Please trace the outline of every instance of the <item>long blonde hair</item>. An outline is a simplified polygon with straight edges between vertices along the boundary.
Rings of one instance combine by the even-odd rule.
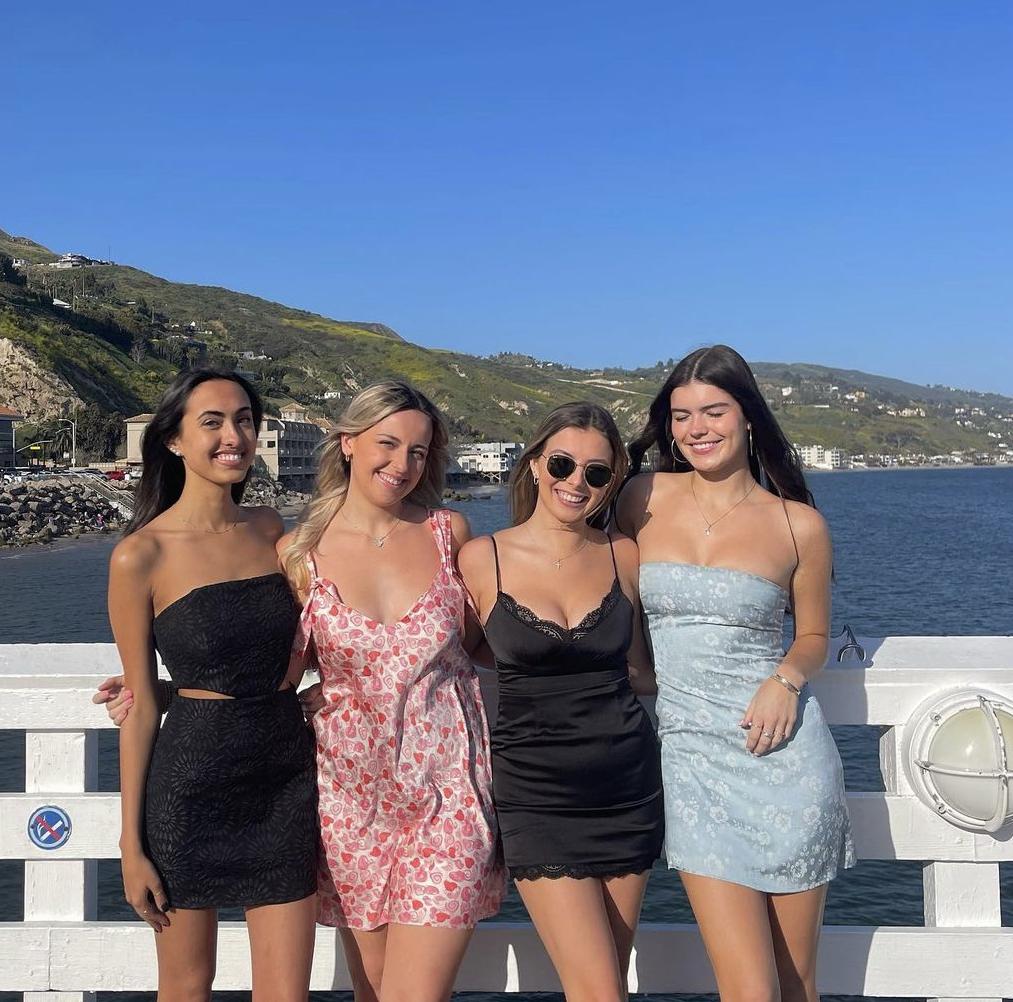
[[[509,487],[512,524],[517,525],[526,521],[534,511],[537,502],[538,490],[532,474],[530,460],[541,456],[547,441],[554,435],[567,428],[598,431],[609,441],[613,456],[613,478],[602,501],[587,517],[588,525],[602,529],[607,521],[609,507],[625,478],[629,465],[628,453],[614,420],[609,412],[599,405],[590,402],[580,401],[558,406],[545,417],[515,465],[511,474]]]
[[[341,436],[360,434],[392,414],[412,410],[422,411],[432,423],[432,436],[422,477],[407,499],[429,509],[441,506],[449,458],[447,426],[442,414],[426,396],[409,384],[394,380],[385,380],[369,386],[355,395],[338,421],[336,429],[325,439],[320,451],[319,467],[312,496],[281,556],[281,566],[298,595],[304,596],[310,584],[306,557],[318,544],[325,530],[345,502],[349,486],[350,464],[343,454]]]

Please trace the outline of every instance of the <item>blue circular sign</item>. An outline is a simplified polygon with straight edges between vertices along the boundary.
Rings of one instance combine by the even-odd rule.
[[[50,805],[37,808],[32,814],[28,823],[28,836],[32,843],[40,849],[49,850],[57,849],[65,845],[70,836],[72,827],[70,818],[66,811],[59,807]]]

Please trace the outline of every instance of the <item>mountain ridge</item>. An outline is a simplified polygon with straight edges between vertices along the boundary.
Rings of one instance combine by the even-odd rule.
[[[554,405],[582,395],[611,409],[626,436],[636,433],[673,360],[635,369],[608,367],[583,369],[513,353],[483,356],[413,344],[383,323],[338,320],[219,286],[173,282],[131,266],[98,262],[77,269],[47,267],[59,256],[41,244],[0,231],[0,254],[29,260],[22,284],[0,281],[0,338],[18,344],[42,369],[57,373],[83,401],[109,415],[150,407],[180,366],[204,363],[233,365],[252,373],[272,410],[294,398],[322,415],[335,417],[351,392],[391,374],[417,382],[448,415],[455,437],[525,440],[539,419]],[[843,447],[850,452],[989,453],[1013,436],[1013,398],[951,387],[923,386],[892,377],[810,363],[756,362],[753,370],[793,441]],[[0,405],[25,408],[33,402],[15,401],[0,372]],[[41,423],[57,415],[38,408],[30,416]],[[52,304],[60,298],[70,309]]]

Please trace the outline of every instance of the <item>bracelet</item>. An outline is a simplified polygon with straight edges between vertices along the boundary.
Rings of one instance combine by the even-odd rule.
[[[778,682],[790,691],[797,697],[801,697],[801,689],[787,678],[778,672],[774,671],[770,677]]]

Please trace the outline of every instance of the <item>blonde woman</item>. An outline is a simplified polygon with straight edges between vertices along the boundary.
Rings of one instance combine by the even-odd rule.
[[[447,463],[447,431],[441,414],[425,396],[404,383],[387,380],[357,394],[322,449],[315,493],[299,526],[278,544],[283,568],[304,603],[300,648],[320,671],[324,705],[315,715],[323,854],[319,886],[320,922],[340,927],[358,1002],[437,1002],[447,998],[475,923],[497,912],[504,889],[491,791],[488,733],[477,679],[466,648],[481,639],[477,623],[469,621],[466,593],[453,565],[458,548],[471,535],[464,516],[439,508]]]
[[[443,1002],[448,996],[475,923],[497,912],[505,889],[491,789],[488,730],[476,676],[466,648],[479,643],[481,632],[468,610],[466,593],[454,567],[455,554],[471,533],[464,516],[439,508],[448,456],[443,416],[423,394],[402,382],[384,381],[357,393],[322,449],[316,490],[298,527],[277,544],[282,567],[304,605],[295,653],[321,672],[320,691],[308,693],[307,703],[322,706],[314,715],[323,850],[318,881],[319,922],[339,927],[357,1002]]]
[[[499,683],[499,710],[492,741],[494,789],[506,860],[522,898],[556,968],[569,1002],[618,1002],[625,999],[629,958],[650,868],[660,852],[663,834],[663,806],[659,751],[651,722],[633,691],[655,691],[640,629],[637,546],[629,539],[610,536],[599,527],[628,467],[626,453],[612,417],[596,404],[576,403],[558,407],[545,419],[516,466],[511,482],[513,528],[467,542],[460,556],[461,573],[485,625],[486,638],[496,658]]]

